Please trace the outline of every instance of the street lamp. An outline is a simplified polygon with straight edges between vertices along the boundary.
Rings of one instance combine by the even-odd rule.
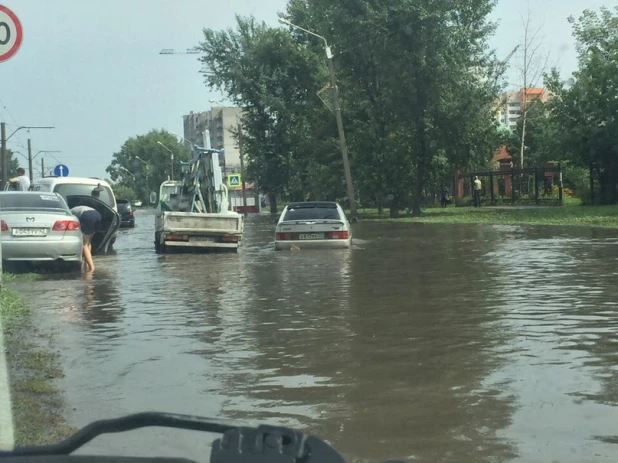
[[[135,175],[127,169],[121,166],[118,166],[118,168],[123,170],[125,172],[132,176],[135,182],[136,178]]]
[[[347,148],[339,98],[339,91],[337,86],[333,63],[332,59],[333,55],[326,38],[292,23],[287,18],[279,17],[278,19],[279,23],[295,28],[320,39],[324,42],[324,45],[332,90],[334,106],[340,142],[340,148],[343,160],[345,177],[350,207],[351,216],[355,217],[357,213],[352,180],[348,157]]]
[[[23,129],[52,129],[55,127],[47,126],[20,126],[15,130],[6,138],[6,123],[1,121],[0,126],[0,143],[1,141],[0,161],[2,172],[2,187],[4,188],[8,181],[8,170],[7,147],[7,143],[10,138],[17,132]]]
[[[158,144],[161,146],[171,154],[171,180],[173,180],[174,172],[174,153],[167,147],[162,143],[159,141],[157,141],[157,145]]]
[[[136,154],[134,157],[141,162],[146,166],[145,173],[146,171],[146,179],[147,189],[149,189],[149,173],[148,175],[149,168],[149,164],[138,156]]]

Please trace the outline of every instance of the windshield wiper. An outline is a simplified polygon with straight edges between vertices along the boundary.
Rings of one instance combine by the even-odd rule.
[[[200,417],[196,416],[153,412],[147,412],[124,416],[119,418],[96,421],[86,426],[60,443],[46,446],[16,448],[11,451],[0,451],[0,459],[4,457],[32,457],[69,455],[101,434],[124,432],[152,426],[174,428],[223,434],[212,443],[210,463],[346,463],[340,454],[319,438],[285,427],[262,425],[255,427],[243,426],[233,421]],[[80,457],[91,458],[96,462],[98,457]]]

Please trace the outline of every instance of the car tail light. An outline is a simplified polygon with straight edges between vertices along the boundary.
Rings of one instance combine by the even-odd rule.
[[[129,210],[129,215],[132,216],[133,216],[133,210]]]
[[[0,223],[1,227],[1,231],[8,231],[9,229],[5,221],[3,220],[1,220]]]
[[[347,231],[336,231],[332,232],[327,233],[327,239],[348,239],[349,237],[349,232]]]
[[[79,230],[80,227],[79,222],[64,220],[66,221],[60,221],[60,220],[55,222],[52,228],[52,231],[64,232],[67,231],[75,231]]]
[[[276,240],[279,241],[288,240],[292,240],[292,233],[286,232],[288,233],[276,233]]]
[[[222,236],[222,242],[234,243],[238,242],[238,237],[236,236],[231,236],[227,235],[229,236]]]

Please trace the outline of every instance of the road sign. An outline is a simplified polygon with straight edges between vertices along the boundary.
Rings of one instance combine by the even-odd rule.
[[[0,62],[6,61],[15,55],[21,45],[23,37],[23,33],[21,23],[15,14],[9,9],[6,6],[0,5]]]
[[[69,170],[67,166],[62,164],[57,164],[59,165],[56,165],[53,171],[53,174],[58,177],[64,177],[68,176],[69,172]]]
[[[242,186],[241,185],[241,175],[239,174],[231,174],[227,176],[228,180],[228,185],[230,188],[234,188]]]

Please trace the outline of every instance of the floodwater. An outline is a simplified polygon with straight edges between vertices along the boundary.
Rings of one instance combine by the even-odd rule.
[[[97,270],[91,279],[45,276],[44,280],[22,286],[43,324],[52,329],[64,363],[67,418],[76,426],[129,413],[154,410],[282,424],[314,433],[331,443],[351,462],[375,462],[397,457],[411,461],[494,462],[566,462],[615,461],[618,450],[618,236],[608,230],[523,227],[359,223],[354,225],[355,244],[350,250],[274,252],[271,242],[274,228],[270,216],[249,216],[242,251],[232,255],[156,255],[153,248],[153,213],[139,211],[136,229],[121,231],[114,254],[96,258]],[[88,452],[149,456],[180,456],[208,462],[210,438],[196,433],[153,428],[95,439]]]

